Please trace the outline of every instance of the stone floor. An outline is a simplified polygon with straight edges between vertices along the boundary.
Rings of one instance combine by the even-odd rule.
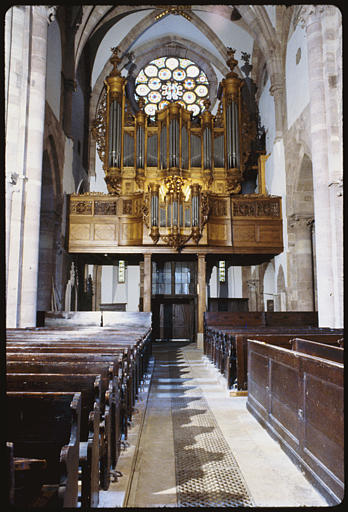
[[[241,506],[252,507],[324,507],[329,505],[310,484],[301,472],[246,409],[246,397],[230,397],[217,371],[194,344],[168,342],[153,344],[154,360],[149,368],[149,376],[140,395],[128,440],[129,446],[121,453],[118,468],[122,475],[108,490],[100,493],[100,506],[105,508],[122,507],[142,508],[149,507],[219,507]]]

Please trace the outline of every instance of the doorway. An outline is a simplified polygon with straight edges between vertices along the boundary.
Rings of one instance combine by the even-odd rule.
[[[153,339],[165,341],[192,341],[196,333],[196,320],[195,316],[196,306],[196,262],[192,261],[152,261],[152,317]]]

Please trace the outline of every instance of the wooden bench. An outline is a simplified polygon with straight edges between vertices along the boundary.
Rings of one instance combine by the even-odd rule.
[[[127,404],[126,409],[131,419],[132,412],[135,402],[139,385],[138,380],[138,376],[139,370],[137,370],[135,362],[137,358],[136,350],[127,343],[120,342],[112,344],[104,342],[98,342],[86,340],[84,341],[70,341],[70,342],[55,340],[49,341],[46,339],[43,341],[34,339],[30,336],[27,340],[8,341],[6,348],[8,354],[31,352],[35,351],[39,353],[74,353],[78,354],[80,353],[103,354],[108,355],[112,354],[119,355],[119,361],[122,367],[122,372],[119,374],[123,376],[122,382],[127,384],[121,386],[125,393]]]
[[[340,340],[336,340],[336,343],[330,344],[324,339],[324,343],[320,343],[312,340],[300,338],[296,338],[291,340],[291,346],[292,350],[311,355],[339,363],[344,364],[344,349],[336,344]]]
[[[100,453],[99,476],[100,487],[104,490],[108,490],[110,483],[110,471],[112,467],[112,448],[115,437],[112,427],[114,423],[111,418],[117,416],[116,407],[113,402],[113,397],[115,394],[115,382],[116,378],[113,365],[107,365],[103,362],[99,361],[91,362],[93,361],[86,362],[82,361],[56,362],[41,361],[37,362],[29,361],[20,361],[7,361],[6,368],[8,373],[35,374],[54,374],[65,375],[67,380],[71,374],[100,375],[101,393],[101,411],[100,434]],[[119,436],[117,446],[120,451],[120,437]]]
[[[27,343],[28,339],[39,342],[41,339],[43,343],[49,344],[52,341],[82,343],[107,344],[114,346],[121,346],[128,347],[129,355],[130,379],[133,387],[132,392],[132,398],[133,406],[140,386],[143,381],[151,352],[151,330],[145,329],[130,332],[130,331],[125,332],[114,329],[85,329],[74,329],[66,330],[61,327],[56,329],[8,329],[6,334],[8,343],[17,341],[20,343]]]
[[[37,351],[29,352],[17,350],[12,353],[10,349],[6,351],[6,357],[8,362],[15,361],[36,363],[41,361],[54,363],[65,362],[76,362],[80,361],[84,363],[99,361],[104,364],[108,369],[111,364],[113,367],[113,383],[112,392],[109,397],[110,402],[111,436],[111,466],[115,469],[119,452],[118,446],[121,441],[118,441],[122,435],[127,439],[128,429],[128,424],[130,416],[130,400],[127,386],[122,382],[127,378],[122,370],[122,354],[89,353],[84,351],[83,347],[75,350],[73,346],[70,352],[59,353],[51,352],[46,348],[45,352]],[[123,375],[122,381],[119,376],[121,370]]]
[[[100,421],[101,399],[101,379],[100,375],[72,374],[26,374],[22,373],[10,374],[8,373],[6,377],[6,386],[8,391],[67,392],[81,392],[81,413],[79,462],[81,469],[81,507],[97,507],[99,502],[99,473],[100,451]]]
[[[81,393],[23,392],[16,392],[8,391],[6,395],[7,415],[7,441],[13,443],[14,458],[23,458],[24,476],[21,480],[21,487],[20,492],[15,492],[15,506],[59,508],[66,507],[76,508],[78,503],[78,476],[81,408]]]
[[[303,329],[288,329],[284,328],[281,330],[277,328],[276,332],[270,333],[268,328],[266,333],[256,332],[238,333],[226,334],[226,356],[223,369],[226,377],[229,389],[234,386],[237,390],[247,390],[247,362],[248,338],[256,339],[260,341],[264,341],[271,344],[291,348],[291,340],[297,337],[328,345],[338,345],[342,335],[341,331],[335,334],[322,330],[319,332],[314,332]]]
[[[344,365],[338,363],[263,342],[248,339],[248,389],[247,408],[270,434],[277,440],[285,451],[302,470],[332,506],[340,503],[344,495],[344,416],[343,412],[344,402]]]

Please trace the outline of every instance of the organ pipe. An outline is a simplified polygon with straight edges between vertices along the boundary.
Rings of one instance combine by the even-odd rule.
[[[110,104],[109,121],[109,166],[112,167],[120,168],[121,156],[121,149],[122,127],[122,110],[120,105],[116,99]]]
[[[209,191],[236,194],[240,192],[246,156],[251,151],[250,118],[245,112],[245,103],[241,93],[242,81],[234,70],[237,64],[233,49],[227,48],[227,63],[230,69],[221,83],[220,105],[215,116],[210,111],[210,100],[204,99],[204,111],[196,117],[179,103],[172,102],[157,111],[153,118],[145,114],[146,98],[139,98],[137,112],[133,113],[125,92],[126,79],[121,77],[117,65],[121,60],[118,56],[119,49],[113,49],[112,63],[114,68],[106,80],[106,102],[102,104],[106,113],[104,138],[101,146],[108,189],[113,194],[144,193],[144,203],[140,208],[151,231],[150,235],[155,242],[161,237],[171,236],[171,244],[178,233],[176,243],[181,244],[187,235],[198,243],[201,238],[210,207],[208,199]],[[165,231],[160,235],[160,227]],[[192,228],[189,234],[186,228]]]
[[[144,127],[142,126],[137,126],[136,137],[136,167],[142,169],[144,168],[145,160],[145,134]]]

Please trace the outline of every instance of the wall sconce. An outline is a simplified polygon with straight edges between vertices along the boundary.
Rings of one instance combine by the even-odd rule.
[[[118,283],[124,283],[125,281],[125,261],[123,260],[119,260],[118,265]]]

